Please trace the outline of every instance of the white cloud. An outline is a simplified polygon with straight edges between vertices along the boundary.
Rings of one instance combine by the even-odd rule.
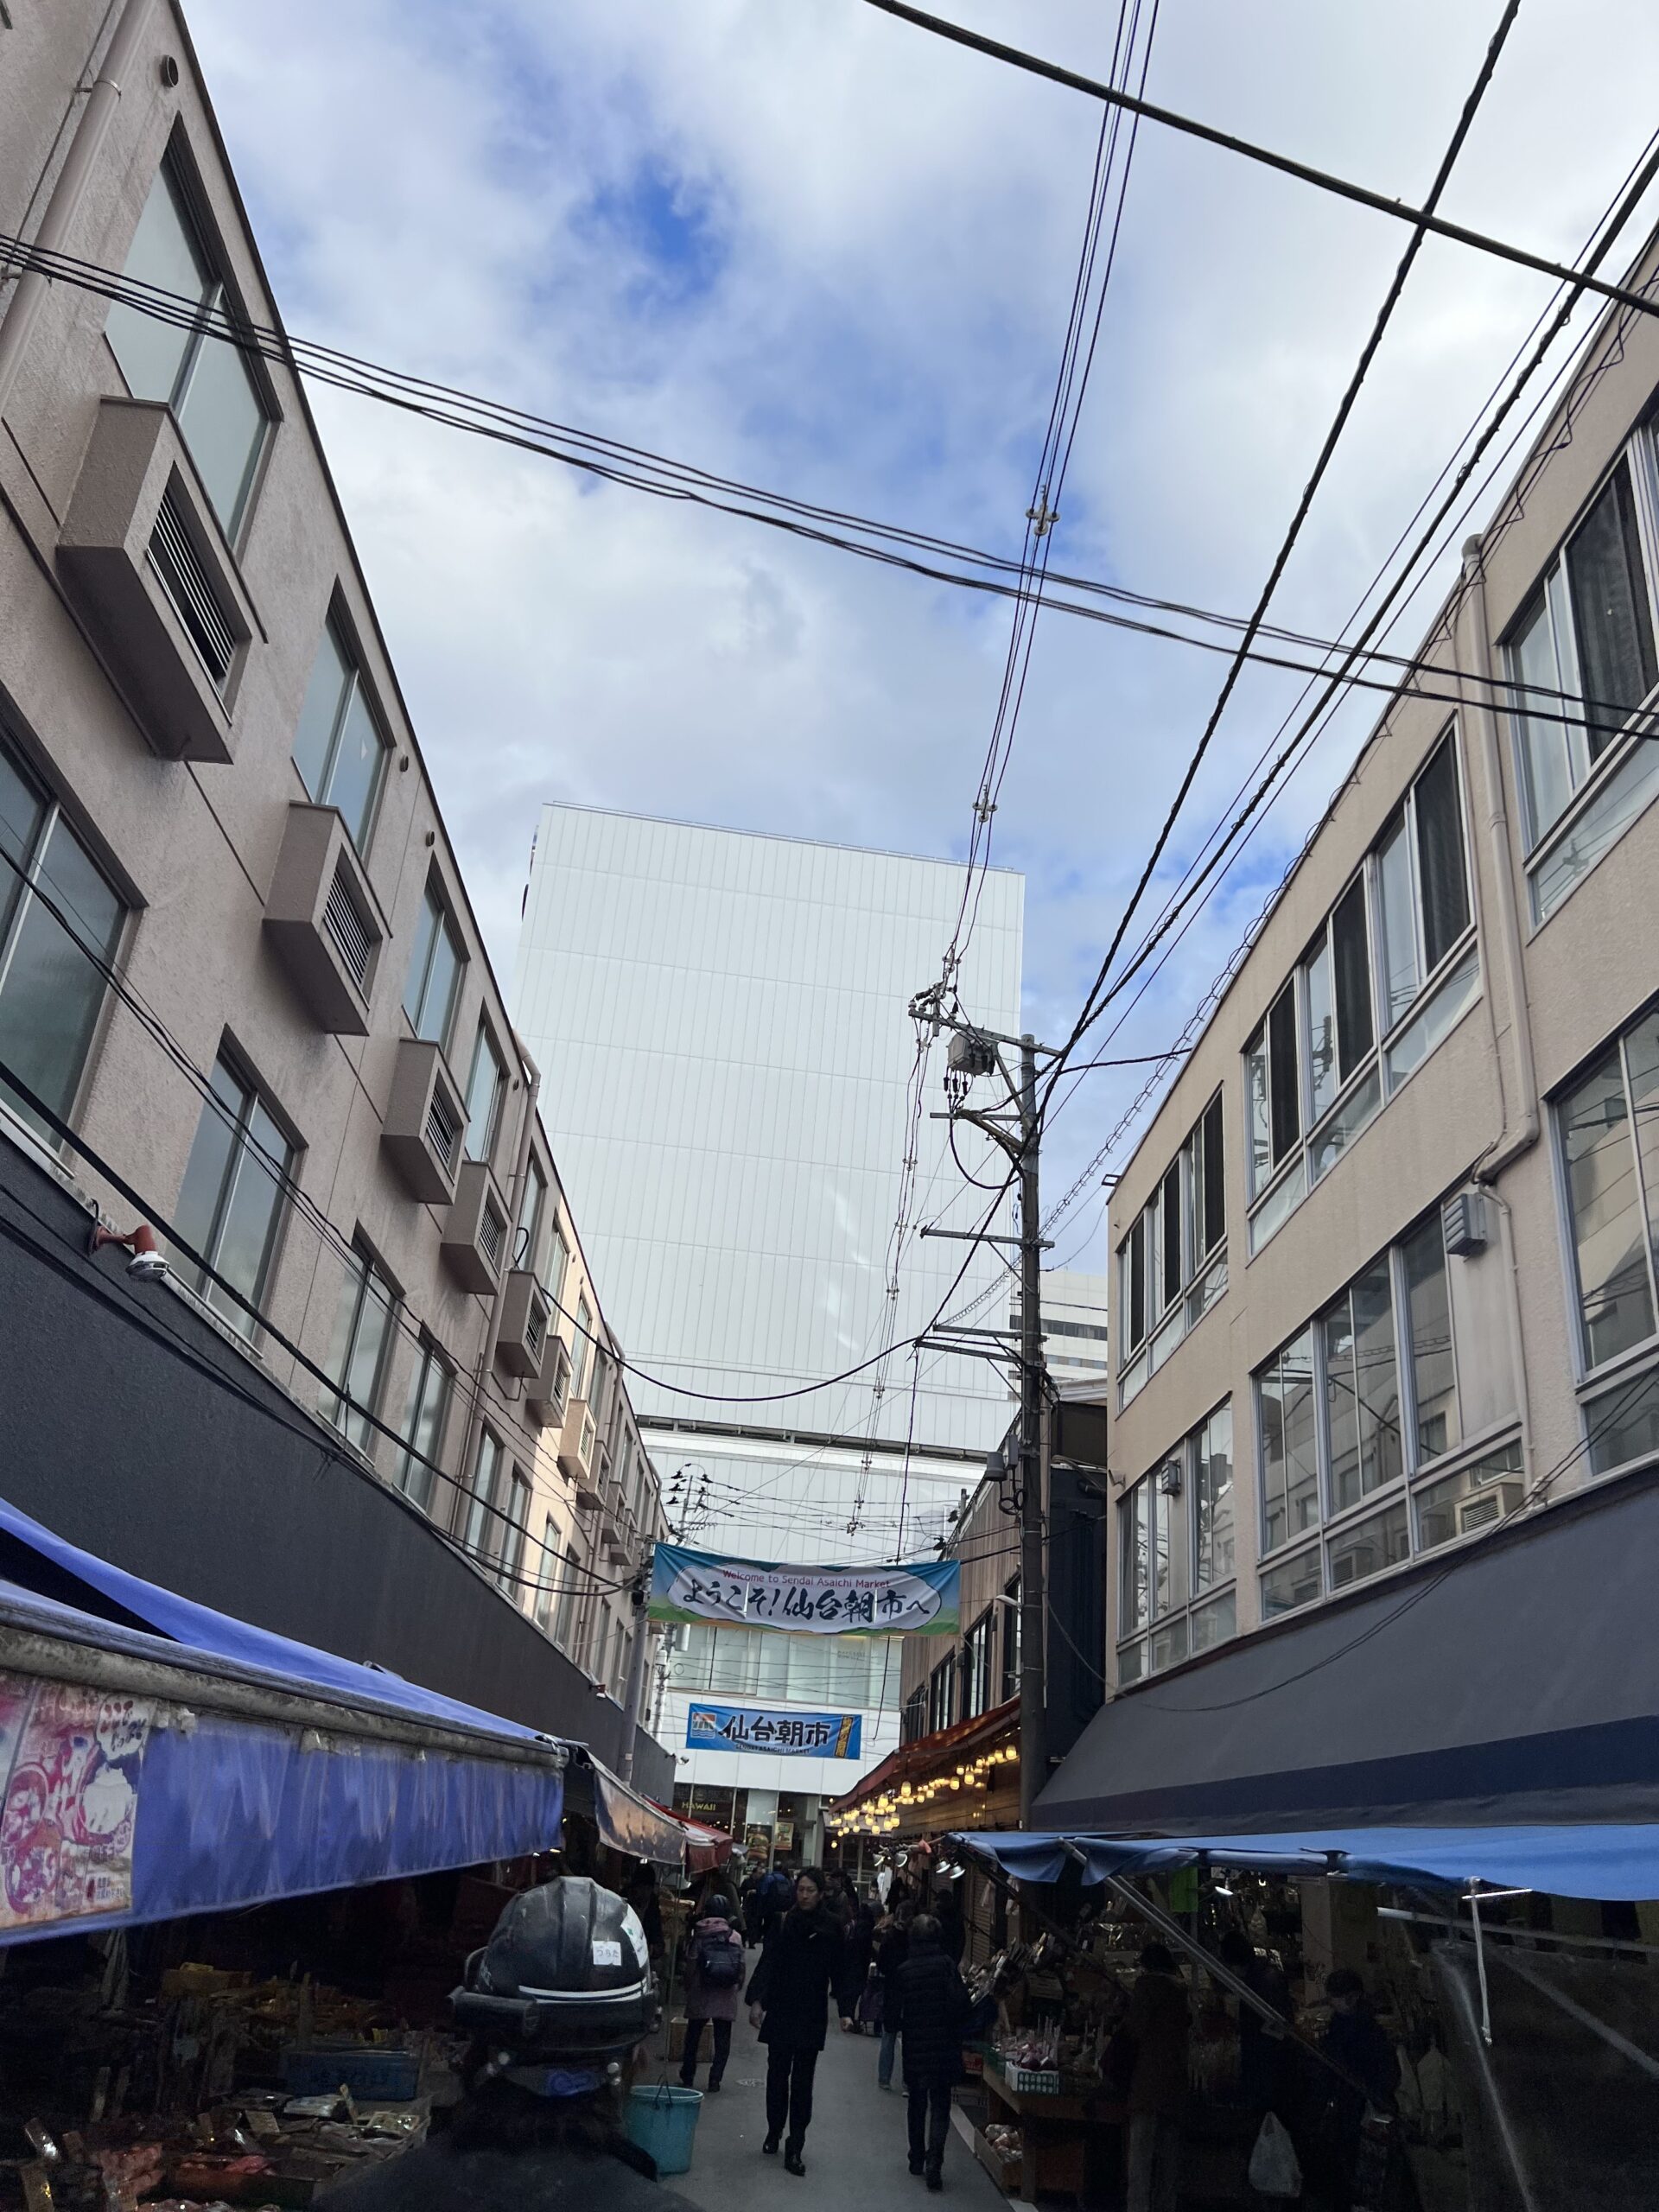
[[[494,0],[472,9],[289,0],[281,22],[235,0],[195,0],[190,20],[285,314],[294,328],[777,487],[1014,550],[1049,400],[1099,119],[1089,104],[842,0]],[[441,798],[500,972],[510,960],[535,804],[551,795],[922,851],[960,850],[1001,675],[1007,611],[721,518],[657,502],[328,393],[317,412]],[[1145,130],[1057,544],[1057,565],[1233,610],[1252,601],[1406,236],[1403,228],[1186,141]],[[1045,618],[996,830],[997,857],[1027,870],[1028,1014],[1041,1031],[1067,1024],[1219,682],[1219,662],[1053,616]],[[1163,10],[1149,95],[1409,199],[1425,190],[1497,14],[1416,0],[1298,0],[1266,16],[1220,0]],[[1548,293],[1528,274],[1436,242],[1427,248],[1276,606],[1280,618],[1321,631],[1344,616]],[[1528,0],[1446,199],[1448,213],[1559,256],[1573,255],[1648,134],[1659,86],[1659,17],[1636,0]],[[1369,710],[1360,703],[1250,850],[1248,880],[1217,899],[1125,1026],[1119,1049],[1146,1051],[1175,1033],[1329,789]],[[1254,676],[1242,687],[1175,851],[1188,853],[1275,728],[1297,683]],[[1106,72],[1112,23],[1048,0],[956,0],[963,18],[1086,71]],[[1129,1071],[1096,1077],[1056,1129],[1049,1188],[1060,1190],[1139,1085]]]

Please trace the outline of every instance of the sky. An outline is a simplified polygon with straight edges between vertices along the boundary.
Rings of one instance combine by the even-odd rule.
[[[1017,556],[1064,338],[1100,123],[1095,104],[845,0],[288,1],[278,15],[238,0],[193,0],[188,16],[285,321],[294,332],[794,495]],[[932,855],[961,855],[1001,684],[1010,620],[1007,606],[574,473],[321,389],[315,413],[497,974],[509,981],[537,808],[551,798]],[[1408,235],[1402,226],[1150,124],[1141,130],[1053,547],[1056,568],[1232,613],[1253,604]],[[1043,1039],[1069,1030],[1215,697],[1224,664],[1190,650],[1051,613],[1042,619],[994,830],[993,860],[1027,876],[1026,1019]],[[1161,0],[1147,97],[1411,202],[1426,193],[1499,15],[1469,0]],[[1549,296],[1548,279],[1435,239],[1424,249],[1273,607],[1275,620],[1326,636],[1347,618]],[[1659,106],[1659,12],[1642,0],[1525,0],[1441,206],[1445,215],[1563,260],[1575,257],[1644,148]],[[1150,1054],[1178,1038],[1330,798],[1376,713],[1362,693],[1320,742],[1104,1052]],[[1045,1193],[1084,1188],[1056,1233],[1055,1263],[1104,1266],[1098,1154],[1147,1071],[1090,1074],[1049,1128]],[[1229,805],[1298,694],[1298,678],[1255,670],[1242,683],[1174,836],[1144,918]],[[1052,0],[937,0],[940,13],[1092,75],[1108,74],[1118,10]],[[1395,641],[1409,651],[1452,572],[1442,560]]]

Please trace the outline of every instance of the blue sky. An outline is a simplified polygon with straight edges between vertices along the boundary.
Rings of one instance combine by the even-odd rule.
[[[840,0],[496,0],[473,7],[289,0],[281,22],[240,0],[194,0],[189,18],[286,317],[296,330],[776,488],[1016,551],[1063,333],[1099,118],[1088,104]],[[553,797],[929,853],[960,853],[1002,671],[1006,610],[728,519],[640,498],[327,392],[317,413],[452,832],[502,975],[511,956],[536,805]],[[1397,226],[1189,142],[1147,130],[1138,149],[1121,246],[1056,540],[1056,566],[1239,612],[1254,599],[1404,240]],[[995,832],[995,857],[1027,874],[1027,1018],[1039,1033],[1065,1033],[1221,678],[1211,658],[1052,615],[1044,619]],[[1424,192],[1497,16],[1471,0],[1290,0],[1266,12],[1225,0],[1164,0],[1148,96],[1409,199]],[[1427,247],[1274,607],[1279,620],[1324,633],[1343,620],[1547,296],[1541,281],[1438,241]],[[1450,215],[1565,257],[1578,251],[1659,112],[1659,12],[1634,0],[1527,0],[1444,204]],[[1363,697],[1324,741],[1112,1045],[1148,1052],[1177,1035],[1333,788],[1374,710]],[[1243,683],[1170,855],[1177,871],[1234,794],[1297,692],[1295,678],[1258,671]],[[963,20],[1093,73],[1107,69],[1112,21],[1059,0],[940,0]],[[1053,1128],[1047,1188],[1064,1190],[1140,1087],[1129,1069],[1093,1075]],[[1057,1257],[1090,1233],[1094,1205],[1076,1213]]]

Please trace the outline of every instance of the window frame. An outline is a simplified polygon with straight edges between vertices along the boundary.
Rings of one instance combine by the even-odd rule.
[[[982,1610],[963,1637],[963,1719],[978,1718],[991,1708],[992,1649],[996,1607],[994,1602]]]
[[[1256,1255],[1311,1192],[1339,1165],[1348,1147],[1402,1089],[1478,998],[1482,983],[1467,788],[1459,720],[1454,715],[1440,727],[1362,859],[1332,901],[1324,919],[1247,1039],[1242,1052],[1249,1259]],[[1342,1069],[1338,1039],[1338,1088],[1315,1114],[1310,973],[1322,954],[1329,963],[1333,1033],[1339,1030],[1341,998],[1335,923],[1358,885],[1363,885],[1371,1041],[1350,1069]],[[1457,807],[1458,849],[1466,911],[1464,924],[1431,969],[1427,964],[1420,789],[1443,758],[1450,763]],[[1251,1067],[1260,1047],[1268,1068],[1270,1154],[1274,1056],[1269,1030],[1273,1012],[1294,992],[1297,1105],[1301,1124],[1300,1136],[1256,1179]],[[1417,980],[1397,1014],[1390,1011],[1384,967],[1386,938],[1381,857],[1399,829],[1409,872],[1411,932]],[[1416,1060],[1396,1070],[1394,1062],[1405,1035],[1453,981],[1472,953],[1476,962],[1466,996]]]
[[[1659,1222],[1659,1192],[1650,1194],[1639,1134],[1643,1107],[1637,1103],[1630,1067],[1630,1039],[1644,1025],[1659,1018],[1659,1000],[1651,1000],[1586,1058],[1549,1097],[1548,1107],[1552,1135],[1552,1170],[1555,1188],[1567,1317],[1583,1436],[1587,1446],[1593,1443],[1599,1418],[1595,1403],[1611,1402],[1647,1367],[1659,1367],[1659,1243],[1653,1224]],[[1642,1337],[1594,1362],[1591,1357],[1563,1116],[1573,1096],[1612,1053],[1617,1054],[1624,1117],[1624,1136],[1638,1205],[1651,1326]],[[1600,1480],[1617,1469],[1596,1468],[1592,1479]]]
[[[434,1491],[440,1484],[450,1481],[442,1464],[442,1452],[453,1408],[455,1370],[435,1340],[423,1334],[419,1340],[419,1352],[401,1434],[403,1446],[393,1478],[396,1488],[422,1513],[431,1518]],[[439,1389],[430,1448],[417,1459],[415,1438],[428,1412],[428,1384],[435,1376]]]
[[[1119,1332],[1116,1357],[1121,1408],[1224,1293],[1227,1285],[1226,1142],[1223,1085],[1217,1084],[1116,1249]],[[1173,1193],[1179,1210],[1178,1243],[1181,1277],[1172,1291],[1166,1281],[1172,1244],[1167,1212]],[[1216,1166],[1220,1169],[1219,1234],[1207,1242],[1209,1185]]]
[[[231,1131],[231,1146],[220,1173],[206,1234],[197,1244],[208,1268],[222,1274],[224,1233],[247,1160],[256,1159],[273,1185],[275,1196],[263,1243],[254,1287],[245,1294],[260,1318],[256,1319],[234,1300],[223,1306],[219,1285],[206,1272],[187,1287],[224,1323],[252,1343],[257,1339],[278,1262],[290,1206],[296,1166],[303,1148],[279,1108],[226,1037],[215,1055],[213,1075],[222,1072],[239,1094],[235,1117],[228,1116],[227,1103],[210,1078],[175,1210],[183,1197],[197,1141],[207,1116],[214,1113]],[[254,1109],[260,1109],[284,1141],[282,1160],[274,1160],[251,1131]],[[185,1260],[184,1268],[195,1274],[195,1262]]]
[[[0,758],[37,804],[38,811],[20,861],[0,856],[0,1007],[11,975],[28,917],[37,904],[60,934],[66,935],[98,980],[97,995],[88,1005],[75,1071],[60,1109],[62,1120],[72,1123],[83,1097],[110,1005],[110,984],[99,968],[119,968],[137,911],[133,901],[109,869],[52,784],[38,772],[3,720],[0,720]],[[50,910],[61,903],[55,887],[41,884],[55,836],[67,836],[113,901],[116,914],[105,945],[95,957],[89,948],[90,929],[86,918],[66,906],[66,918],[83,925],[67,931]],[[60,1155],[66,1141],[49,1127],[40,1127],[21,1098],[12,1102],[0,1080],[0,1108],[20,1121],[31,1137],[54,1156]]]
[[[1652,650],[1659,657],[1659,445],[1655,418],[1649,415],[1611,458],[1552,553],[1501,640],[1503,671],[1510,684],[1527,690],[1519,659],[1521,645],[1541,612],[1549,627],[1557,682],[1547,698],[1547,711],[1576,712],[1588,720],[1584,694],[1583,657],[1567,562],[1571,550],[1622,467],[1629,482]],[[1545,865],[1649,737],[1659,704],[1659,680],[1656,682],[1596,757],[1591,754],[1590,731],[1584,722],[1562,727],[1570,794],[1553,821],[1540,828],[1525,709],[1515,697],[1504,708],[1525,839],[1524,865],[1534,897],[1533,923],[1541,928],[1577,885],[1569,885],[1545,912],[1539,912],[1538,879]]]
[[[289,757],[312,804],[333,807],[340,816],[353,849],[365,861],[372,846],[386,786],[388,765],[394,746],[374,690],[365,678],[354,631],[346,620],[343,607],[336,599],[327,607],[311,677],[308,680],[306,704],[325,644],[331,643],[346,672],[336,701],[315,791],[312,787],[292,747]],[[378,753],[362,813],[360,830],[346,817],[332,792],[340,762],[342,741],[353,702],[360,697],[378,741]],[[294,735],[297,743],[301,724],[296,721]]]
[[[435,1044],[447,1060],[463,994],[469,958],[464,938],[454,918],[454,908],[440,878],[435,870],[429,874],[423,893],[423,901],[401,1002],[403,1013],[415,1038]],[[427,1038],[423,1026],[427,1018],[426,995],[431,985],[433,957],[441,935],[447,935],[455,958],[444,1018],[436,1033]],[[410,1002],[416,956],[429,910],[435,918],[421,963],[421,983],[416,997],[416,1011],[411,1011]]]
[[[185,339],[169,394],[161,404],[167,407],[202,490],[206,506],[234,556],[243,551],[283,412],[271,379],[257,349],[237,348],[264,424],[245,466],[232,517],[220,517],[185,426],[184,411],[207,342],[232,343],[207,327],[216,315],[239,332],[254,329],[236,281],[227,273],[230,258],[182,125],[174,130],[158,162],[123,262],[124,274],[152,195],[166,183],[187,239],[203,267],[205,292]],[[110,339],[105,315],[105,340],[130,396],[137,397],[114,340]]]
[[[1217,1402],[1135,1481],[1117,1501],[1115,1527],[1119,1556],[1116,1662],[1118,1684],[1124,1689],[1236,1637],[1240,1538],[1237,1433],[1230,1394]],[[1196,1508],[1200,1456],[1214,1424],[1224,1415],[1229,1424],[1233,1556],[1232,1570],[1200,1586],[1198,1574],[1198,1529]],[[1193,1617],[1213,1614],[1217,1620],[1230,1609],[1230,1626],[1197,1646],[1192,1641]],[[1144,1617],[1139,1618],[1139,1592],[1135,1590],[1138,1529],[1144,1527],[1147,1563]],[[1170,1531],[1166,1541],[1167,1597],[1159,1603],[1158,1532],[1160,1522]],[[1181,1649],[1173,1656],[1155,1657],[1159,1636],[1172,1637],[1179,1626]],[[1173,1471],[1178,1485],[1172,1492],[1165,1478]]]
[[[325,1395],[323,1415],[364,1457],[372,1459],[378,1432],[371,1423],[380,1417],[384,1391],[390,1373],[399,1325],[400,1291],[359,1232],[350,1247],[355,1270],[342,1288],[342,1297],[348,1288],[353,1312],[333,1387]],[[368,1394],[358,1402],[360,1412],[347,1401],[347,1386],[356,1356],[364,1319],[372,1293],[380,1297],[386,1318]]]
[[[480,1011],[462,1100],[467,1120],[462,1140],[465,1158],[487,1166],[492,1163],[504,1122],[509,1071],[505,1057],[495,1039],[493,1026],[487,1013]],[[478,1078],[481,1058],[486,1057],[493,1064],[495,1077],[486,1118],[486,1128],[478,1150],[473,1150],[473,1125],[476,1111],[472,1096]]]

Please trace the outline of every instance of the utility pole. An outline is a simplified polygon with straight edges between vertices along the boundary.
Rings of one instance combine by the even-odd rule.
[[[652,1576],[654,1547],[648,1547],[630,1590],[632,1614],[632,1632],[628,1674],[624,1699],[622,1738],[618,1768],[620,1780],[631,1781],[641,1706],[649,1631],[647,1618],[647,1596]]]
[[[1046,1698],[1046,1562],[1043,1432],[1048,1390],[1041,1320],[1039,1159],[1041,1133],[1037,1099],[1037,1058],[1058,1058],[1054,1049],[1039,1045],[1028,1032],[1017,1039],[987,1031],[944,1012],[937,988],[912,1001],[912,1015],[951,1033],[945,1088],[952,1117],[972,1122],[1002,1149],[1018,1174],[1020,1203],[1020,1304],[1019,1364],[1020,1399],[1018,1464],[1020,1573],[1020,1789],[1021,1827],[1032,1827],[1034,1803],[1048,1779]],[[1008,1094],[1008,1108],[1000,1113],[980,1113],[966,1105],[968,1087],[978,1077],[1000,1073]],[[1018,1050],[1019,1071],[1016,1082],[998,1046]],[[950,1349],[947,1328],[936,1325],[930,1339],[938,1348]],[[1014,1242],[986,1230],[972,1239],[989,1243]]]

